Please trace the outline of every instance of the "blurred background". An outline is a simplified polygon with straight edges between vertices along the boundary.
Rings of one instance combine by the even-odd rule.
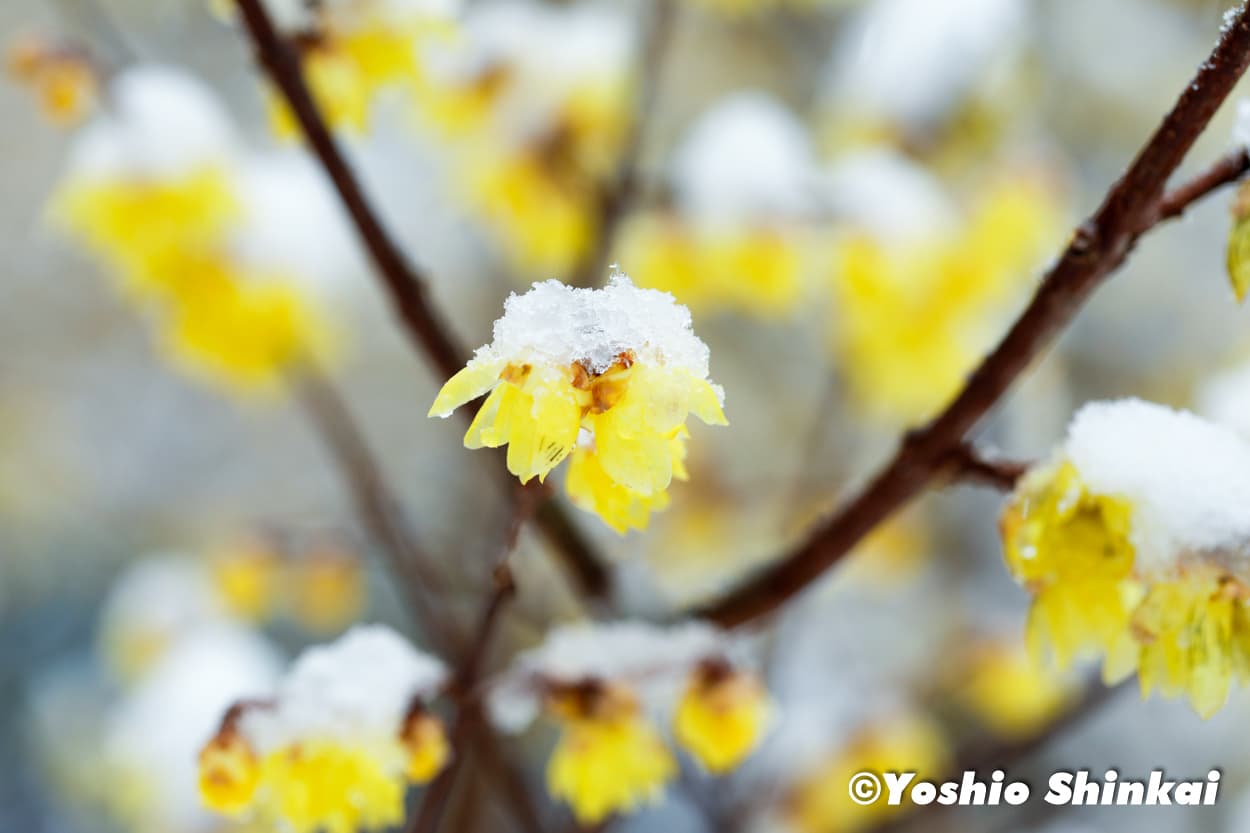
[[[1227,5],[1219,0],[686,0],[551,3],[467,0],[461,6],[376,0],[404,21],[383,28],[402,45],[374,42],[347,10],[315,33],[300,2],[271,4],[287,35],[307,37],[305,69],[389,231],[429,278],[433,303],[465,345],[486,344],[507,295],[543,278],[600,286],[615,262],[640,285],[668,290],[689,307],[726,397],[727,429],[692,429],[690,475],[646,529],[619,535],[591,514],[569,509],[610,570],[621,617],[659,617],[710,597],[789,547],[891,452],[900,433],[941,407],[1022,306],[1074,223],[1091,211],[1209,52]],[[263,677],[303,647],[333,637],[355,622],[387,621],[422,642],[392,575],[353,511],[352,493],[325,442],[325,416],[285,382],[294,359],[314,362],[351,411],[437,571],[447,617],[471,617],[508,518],[491,456],[462,448],[459,422],[424,418],[442,379],[406,342],[334,193],[302,147],[227,5],[198,0],[7,0],[0,9],[10,72],[0,88],[0,252],[0,825],[4,830],[181,833],[236,829],[198,808],[193,759],[240,679]],[[610,823],[619,830],[864,831],[888,823],[937,830],[1250,830],[1250,702],[1243,693],[1207,722],[1184,705],[1113,691],[1059,732],[1050,723],[1083,694],[1084,674],[1039,672],[1023,655],[1025,596],[1004,570],[996,531],[1000,494],[954,486],[928,495],[886,525],[757,637],[780,719],[764,749],[722,782],[689,773],[659,806]],[[982,429],[990,445],[1023,460],[1046,455],[1081,402],[1132,395],[1192,410],[1250,431],[1250,340],[1224,270],[1232,189],[1151,234]],[[1158,766],[1185,778],[1223,769],[1220,804],[1197,810],[1007,808],[896,819],[858,812],[844,800],[846,775],[868,764],[937,771],[986,744],[1037,791],[1051,770],[1112,767],[1139,779]],[[216,179],[168,201],[129,200],[127,186],[176,180],[203,164],[234,192],[222,270],[240,286],[280,287],[239,314],[144,282],[153,236],[208,221]],[[542,538],[525,533],[516,559],[520,592],[491,665],[585,612]],[[542,791],[543,736],[527,737],[512,748],[552,829],[573,829]],[[1181,172],[1201,170],[1230,147],[1236,106],[1227,103]],[[483,803],[460,799],[456,829],[512,830],[487,793]]]

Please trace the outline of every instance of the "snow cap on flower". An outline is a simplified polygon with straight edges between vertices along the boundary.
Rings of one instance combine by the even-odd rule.
[[[1230,430],[1183,411],[1135,399],[1086,404],[1074,417],[1061,455],[1074,466],[1083,484],[1091,493],[1118,497],[1133,506],[1131,541],[1136,551],[1136,566],[1140,573],[1163,574],[1174,568],[1180,556],[1219,553],[1236,558],[1228,565],[1244,571],[1250,566],[1250,513],[1250,445]]]
[[[200,168],[225,164],[236,151],[236,138],[229,119],[213,92],[202,82],[182,70],[160,65],[141,65],[123,71],[109,83],[109,104],[78,136],[71,151],[68,169],[70,176],[88,178],[167,178],[181,176]]]
[[[735,223],[803,216],[810,208],[813,195],[813,152],[804,126],[779,100],[762,92],[742,92],[723,99],[701,116],[674,155],[672,173],[678,202],[689,216],[711,222]]]
[[[821,198],[832,215],[859,231],[864,231],[879,239],[911,241],[932,236],[945,236],[953,233],[957,224],[957,210],[940,182],[931,172],[900,154],[884,150],[863,150],[844,155],[820,174]]]
[[[1026,4],[1021,0],[951,0],[937,5],[929,0],[877,0],[863,7],[836,46],[831,69],[834,99],[855,111],[907,124],[934,120],[958,102],[998,58],[1018,46],[1025,22]]]
[[[262,751],[282,747],[308,737],[348,742],[395,735],[415,698],[426,699],[435,694],[447,677],[446,666],[437,658],[418,652],[395,632],[381,625],[357,626],[334,643],[310,648],[297,659],[277,689],[274,707],[250,710],[241,720],[241,730]]]
[[[504,731],[522,731],[537,717],[541,707],[544,686],[550,684],[571,686],[590,681],[624,681],[632,687],[643,690],[648,705],[663,705],[650,702],[675,691],[681,677],[702,661],[721,657],[733,647],[725,634],[705,623],[692,621],[668,628],[640,621],[624,621],[601,624],[579,622],[554,629],[541,645],[518,656],[504,679],[493,691],[488,703],[493,721]]]
[[[617,271],[603,289],[574,288],[554,280],[538,283],[523,295],[512,294],[505,303],[504,315],[494,323],[494,341],[476,352],[472,364],[498,360],[538,360],[561,366],[583,361],[591,373],[605,372],[623,352],[632,351],[640,362],[683,368],[701,380],[708,377],[709,349],[693,332],[690,312],[667,293],[635,287],[626,275]]]

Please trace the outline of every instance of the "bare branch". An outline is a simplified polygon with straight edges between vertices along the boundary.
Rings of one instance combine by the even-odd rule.
[[[1030,363],[1050,344],[1057,332],[1071,320],[1092,291],[1127,258],[1140,236],[1155,224],[1177,214],[1197,198],[1226,182],[1238,166],[1222,159],[1215,174],[1207,173],[1165,198],[1166,183],[1250,63],[1250,11],[1242,8],[1179,99],[1122,177],[1111,188],[1099,209],[1076,230],[1065,250],[1044,277],[1034,297],[997,347],[986,357],[951,404],[929,424],[906,435],[893,457],[858,495],[818,528],[793,552],[695,613],[730,627],[771,614],[845,556],[862,537],[914,497],[941,474],[951,452],[997,402]]]
[[[988,456],[969,443],[961,443],[948,454],[946,466],[948,475],[952,481],[978,484],[1002,491],[1011,491],[1020,477],[1027,471],[1031,464],[1026,461],[1010,460]]]
[[[304,78],[298,56],[280,36],[260,0],[236,0],[259,61],[288,104],[311,149],[331,181],[377,269],[377,273],[412,345],[427,355],[444,380],[460,370],[469,355],[434,310],[426,297],[425,280],[400,251],[386,230],[321,115]],[[601,601],[610,597],[610,574],[562,506],[549,500],[536,519],[581,593],[590,599]]]
[[[492,574],[493,585],[482,611],[470,650],[464,657],[452,682],[451,693],[459,707],[450,732],[452,745],[456,753],[452,760],[427,789],[420,806],[407,829],[412,833],[434,833],[437,829],[469,747],[475,742],[474,735],[484,719],[482,702],[472,694],[480,677],[485,657],[497,628],[504,605],[515,593],[516,589],[509,561],[516,547],[521,529],[533,510],[536,496],[536,488],[520,486],[512,517],[501,548],[501,554]]]

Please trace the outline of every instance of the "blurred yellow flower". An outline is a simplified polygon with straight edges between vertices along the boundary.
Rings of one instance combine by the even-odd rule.
[[[852,395],[869,413],[903,423],[922,419],[944,404],[960,387],[966,375],[998,335],[1001,320],[1035,279],[1032,269],[1046,253],[1058,226],[1058,209],[1051,191],[1032,179],[1000,181],[980,196],[971,217],[956,236],[902,244],[856,235],[840,247],[834,284],[836,325],[833,329],[835,353],[845,370]]]
[[[96,69],[85,53],[35,36],[27,36],[14,40],[9,46],[6,57],[6,67],[10,76],[26,85],[35,93],[42,115],[57,126],[72,126],[84,120],[97,107],[99,92],[99,80]]]
[[[695,310],[729,309],[746,314],[770,318],[786,315],[793,310],[802,293],[803,245],[799,235],[791,231],[747,227],[730,231],[703,230],[675,219],[661,216],[644,216],[628,223],[622,233],[621,260],[629,264],[641,285],[668,291]]]
[[[917,715],[902,715],[861,729],[846,746],[796,786],[786,802],[789,820],[799,833],[852,833],[874,827],[906,807],[887,804],[884,793],[872,804],[858,804],[848,795],[848,785],[855,774],[865,771],[876,773],[895,771],[916,772],[919,780],[933,780],[940,776],[948,758],[947,744],[940,730],[930,719]]]
[[[727,665],[711,662],[696,668],[678,705],[674,718],[674,733],[677,740],[711,773],[720,774],[736,768],[756,747],[762,738],[772,714],[772,705],[762,682],[753,675],[736,671]]]
[[[219,165],[203,166],[164,178],[72,176],[67,179],[54,198],[51,208],[53,218],[116,270],[127,288],[143,296],[177,289],[184,276],[181,261],[186,255],[215,248],[240,216],[240,208],[229,176]]]
[[[227,609],[235,615],[250,621],[261,621],[271,616],[280,603],[282,576],[282,560],[280,554],[260,539],[243,539],[215,551],[210,558],[210,570],[215,586]]]
[[[547,784],[552,795],[568,803],[579,823],[586,825],[596,824],[617,812],[631,812],[643,804],[659,801],[665,786],[677,773],[676,762],[658,733],[642,716],[637,700],[626,690],[614,687],[596,687],[553,692],[549,699],[548,708],[562,723],[561,737],[548,763]]]
[[[364,566],[358,556],[340,548],[322,545],[314,548],[302,557],[292,559],[288,574],[292,611],[297,621],[309,631],[320,633],[332,632],[351,622],[364,606],[366,594],[366,578]]]
[[[960,678],[956,683],[955,696],[972,714],[1001,736],[1010,738],[1027,736],[1047,725],[1070,700],[1074,692],[1073,681],[1068,677],[1040,666],[1022,649],[1003,643],[981,643],[973,648],[967,666],[961,666]]]

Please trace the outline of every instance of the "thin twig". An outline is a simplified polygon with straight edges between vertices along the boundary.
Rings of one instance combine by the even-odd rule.
[[[458,707],[450,732],[452,745],[457,754],[427,789],[418,810],[407,829],[411,833],[433,833],[437,830],[463,762],[484,716],[482,703],[472,695],[480,677],[485,658],[497,629],[504,606],[515,594],[516,588],[509,561],[519,539],[520,531],[532,512],[537,494],[537,488],[520,486],[512,515],[501,549],[501,555],[492,572],[492,589],[483,607],[470,649],[464,656],[452,681],[450,692]]]
[[[636,202],[644,185],[640,172],[641,159],[662,83],[677,13],[677,3],[673,0],[653,0],[638,62],[638,90],[628,131],[623,143],[619,166],[613,181],[602,187],[596,207],[596,232],[592,246],[574,272],[572,283],[581,286],[589,286],[603,279],[614,246],[621,221]]]
[[[1207,172],[1165,197],[1166,183],[1250,63],[1250,11],[1242,8],[1167,116],[1092,217],[1076,230],[1064,252],[1048,271],[1032,300],[997,347],[987,356],[949,406],[929,424],[906,435],[893,457],[858,495],[818,528],[794,551],[694,613],[729,627],[771,614],[845,556],[862,537],[923,490],[941,473],[949,455],[1076,313],[1094,288],[1125,261],[1140,236],[1152,226],[1183,211],[1191,202],[1227,181],[1238,166],[1221,159],[1214,174]]]
[[[460,370],[468,355],[426,298],[426,281],[401,252],[385,228],[327,126],[306,83],[297,55],[277,32],[261,0],[236,0],[259,61],[288,104],[310,147],[333,184],[364,245],[377,267],[376,271],[412,345],[427,355],[444,380]],[[562,506],[549,499],[536,519],[581,593],[589,599],[601,601],[611,597],[610,573]]]
[[[987,455],[969,443],[961,443],[948,453],[947,464],[947,472],[952,481],[982,485],[1001,491],[1011,491],[1019,479],[1031,467],[1029,462],[992,457]]]

